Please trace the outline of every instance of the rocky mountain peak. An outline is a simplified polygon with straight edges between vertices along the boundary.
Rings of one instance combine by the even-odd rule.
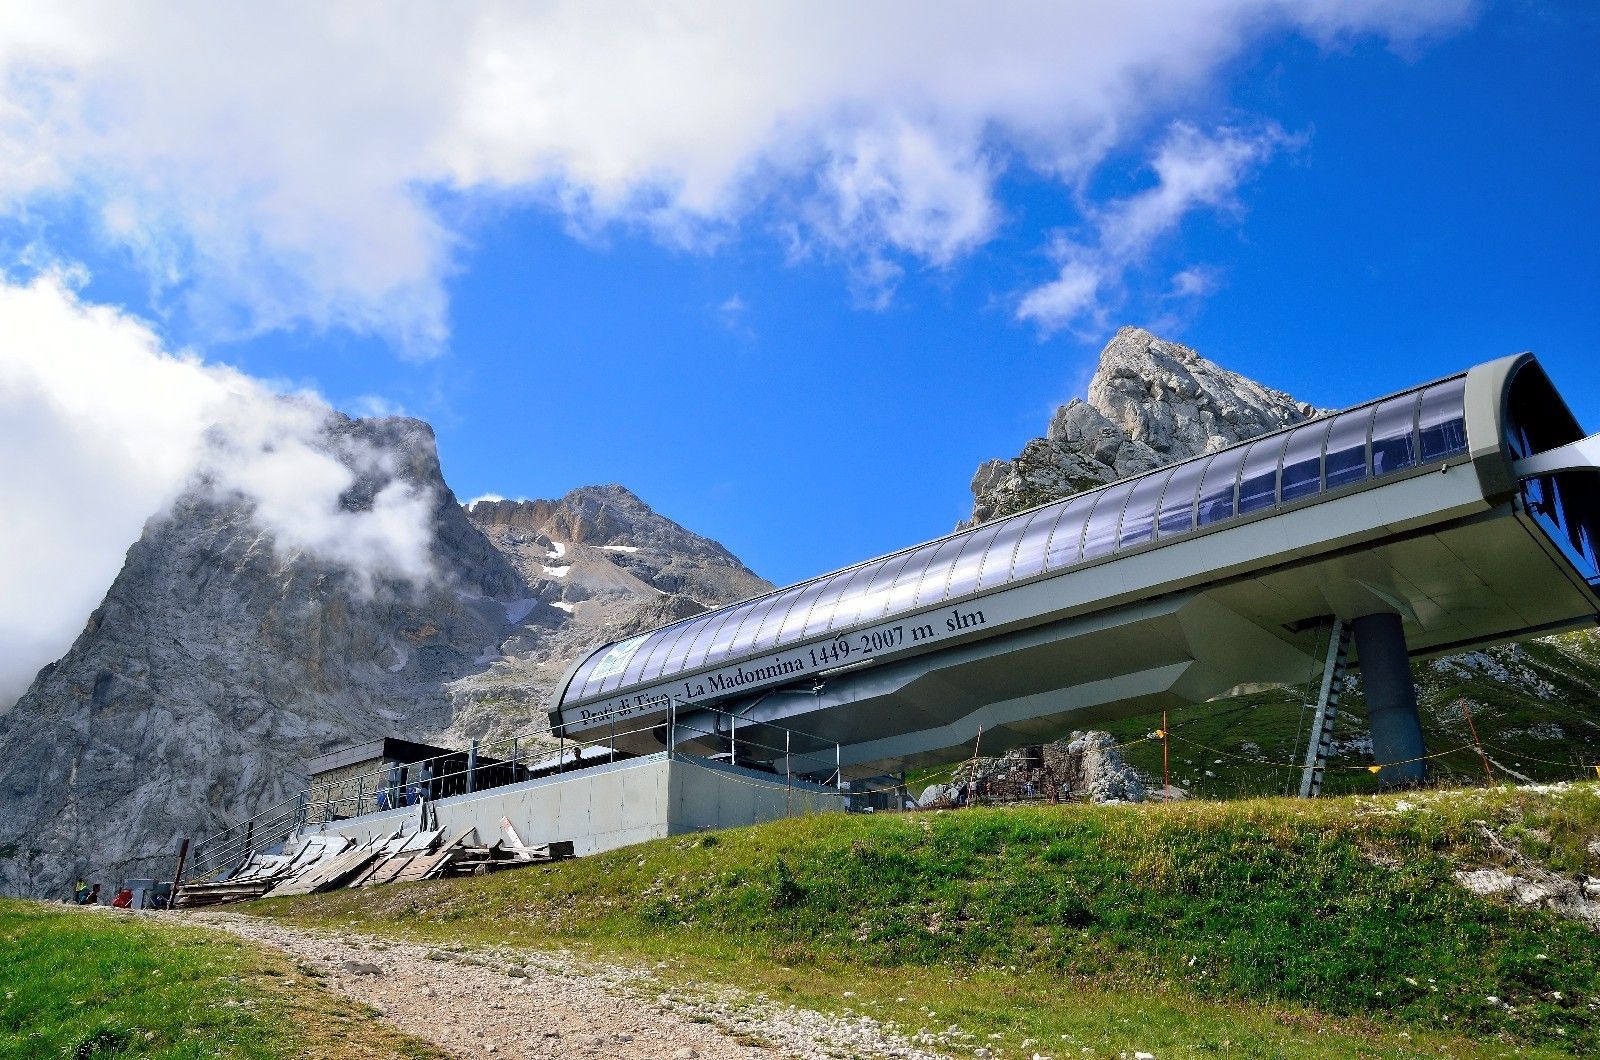
[[[1306,419],[1319,411],[1314,407],[1215,364],[1188,347],[1162,339],[1145,329],[1123,326],[1102,351],[1085,399],[1074,398],[1057,409],[1044,436],[1030,441],[1016,458],[984,462],[971,482],[975,502],[970,522],[983,522],[1188,457],[1209,452]]]

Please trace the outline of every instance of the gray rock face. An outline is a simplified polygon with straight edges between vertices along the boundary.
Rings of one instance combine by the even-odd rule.
[[[718,545],[663,519],[620,486],[577,490],[565,498],[468,513],[442,481],[431,429],[416,420],[332,418],[323,428],[326,451],[381,450],[385,472],[362,471],[341,503],[358,512],[389,482],[397,479],[431,496],[431,581],[365,580],[309,553],[275,549],[243,500],[220,497],[198,485],[147,526],[102,603],[65,657],[45,669],[0,722],[0,891],[55,896],[73,875],[85,871],[110,886],[123,876],[170,876],[179,836],[207,836],[295,792],[304,784],[303,758],[349,743],[391,735],[450,743],[510,733],[543,713],[545,698],[573,659],[622,630],[668,621],[769,587]]]
[[[1147,796],[1143,779],[1123,758],[1113,738],[1103,731],[1073,732],[1067,739],[1031,748],[1017,748],[997,757],[977,757],[957,767],[948,783],[928,786],[917,801],[924,808],[946,807],[971,803],[1002,803],[1032,801],[1087,801],[1097,803],[1142,802]]]
[[[1103,350],[1085,400],[1075,398],[1057,410],[1044,437],[1032,440],[1011,460],[990,460],[979,467],[971,483],[974,505],[970,523],[980,523],[1182,459],[1210,452],[1316,415],[1317,409],[1214,364],[1186,347],[1162,340],[1141,328],[1123,327]]]

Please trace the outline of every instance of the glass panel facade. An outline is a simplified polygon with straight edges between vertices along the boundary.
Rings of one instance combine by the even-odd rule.
[[[1004,520],[1000,530],[989,547],[980,567],[978,583],[980,588],[987,588],[1009,581],[1017,545],[1029,521],[1026,516],[1013,516]]]
[[[888,602],[885,612],[890,614],[909,609],[915,605],[919,586],[925,571],[936,555],[942,542],[931,542],[920,547],[914,552],[901,569],[889,593]]]
[[[764,597],[737,605],[730,610],[727,619],[716,632],[703,660],[708,664],[718,662],[728,655],[736,633],[746,617],[762,602]]]
[[[1202,476],[1213,458],[1200,459],[1177,466],[1161,500],[1158,533],[1163,537],[1187,532],[1194,528],[1194,512],[1195,502]]]
[[[1084,538],[1082,557],[1085,561],[1111,552],[1116,544],[1118,523],[1125,503],[1133,487],[1133,482],[1122,482],[1102,491],[1088,520]]]
[[[1468,447],[1464,409],[1465,377],[1442,383],[1428,389],[1422,394],[1419,419],[1420,429],[1421,461],[1427,464],[1467,452]]]
[[[1173,537],[1241,515],[1467,452],[1463,377],[1306,424],[1279,434],[1007,518],[898,554],[669,626],[611,649],[636,647],[631,656],[602,666],[605,650],[589,656],[576,672],[564,700],[583,698],[825,634],[1053,570],[1158,539]],[[1599,579],[1600,512],[1568,510],[1592,502],[1551,479],[1525,485],[1528,509],[1588,579]]]
[[[1137,482],[1131,495],[1122,518],[1118,539],[1118,548],[1127,548],[1153,539],[1157,506],[1175,470],[1169,469],[1163,472],[1149,475]]]
[[[1210,462],[1201,485],[1197,511],[1197,525],[1204,526],[1232,517],[1235,513],[1235,486],[1247,449],[1240,448],[1219,453]]]
[[[873,577],[885,561],[880,560],[862,565],[856,568],[849,581],[842,589],[840,597],[835,607],[829,628],[833,630],[842,629],[854,623],[863,596]]]
[[[964,595],[977,587],[978,575],[985,553],[1007,521],[1000,521],[977,528],[967,535],[967,544],[953,565],[944,598],[948,599]]]
[[[950,569],[967,543],[965,537],[953,537],[939,543],[939,548],[927,564],[919,581],[914,604],[919,607],[932,605],[942,600],[949,577]]]
[[[1342,413],[1333,420],[1326,446],[1325,467],[1325,489],[1331,491],[1366,479],[1368,466],[1367,453],[1368,436],[1373,413],[1371,407]]]
[[[1016,549],[1011,578],[1022,579],[1038,573],[1044,569],[1045,553],[1049,538],[1065,502],[1038,509],[1030,514],[1027,526]]]
[[[1241,474],[1237,513],[1241,515],[1275,506],[1277,497],[1278,470],[1286,439],[1281,436],[1274,436],[1254,442],[1247,451]]]
[[[796,597],[805,589],[805,583],[792,587],[779,594],[764,619],[750,646],[751,650],[759,652],[770,649],[776,642],[783,622]]]
[[[1332,423],[1330,419],[1306,424],[1297,428],[1289,435],[1284,451],[1281,478],[1281,501],[1287,502],[1320,492],[1323,447]]]
[[[1372,433],[1371,468],[1374,477],[1395,472],[1415,465],[1417,461],[1415,419],[1418,400],[1417,394],[1383,401],[1376,409]]]
[[[1081,544],[1084,525],[1098,497],[1096,492],[1073,497],[1062,509],[1047,545],[1047,569],[1053,570],[1079,562],[1081,554]]]

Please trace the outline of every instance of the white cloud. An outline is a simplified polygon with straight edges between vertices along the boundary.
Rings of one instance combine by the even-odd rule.
[[[0,522],[0,703],[7,706],[42,665],[62,655],[106,590],[148,517],[165,509],[188,482],[205,481],[218,496],[243,496],[253,504],[256,522],[272,534],[280,554],[307,551],[348,567],[365,584],[378,575],[422,580],[430,577],[431,494],[394,481],[378,491],[369,511],[346,511],[339,499],[357,481],[353,468],[387,477],[391,455],[346,437],[335,456],[320,433],[332,411],[313,395],[279,396],[255,379],[186,354],[169,352],[148,325],[113,308],[83,302],[61,274],[46,272],[24,284],[0,279],[0,452],[0,493],[7,497],[8,516]]]
[[[1256,131],[1224,129],[1210,136],[1185,123],[1175,123],[1157,149],[1150,163],[1156,181],[1149,187],[1103,207],[1084,207],[1095,239],[1086,243],[1058,236],[1050,250],[1059,267],[1056,278],[1024,294],[1017,305],[1017,318],[1034,321],[1047,333],[1103,309],[1105,297],[1160,238],[1175,230],[1186,215],[1198,208],[1226,209],[1234,206],[1233,193],[1271,154],[1295,140],[1273,125]],[[1196,268],[1174,277],[1174,290],[1189,295],[1199,295],[1203,286],[1215,280]]]
[[[83,2],[0,9],[0,211],[44,216],[54,206],[85,207],[107,241],[131,249],[153,279],[218,331],[240,331],[303,323],[379,332],[425,353],[446,336],[446,284],[462,237],[439,204],[461,196],[543,202],[583,228],[619,223],[644,227],[675,243],[700,244],[753,217],[847,263],[868,300],[882,300],[906,266],[944,266],[989,238],[1002,220],[994,198],[997,176],[1016,165],[1070,183],[1205,83],[1233,56],[1265,35],[1296,31],[1328,44],[1369,32],[1402,44],[1460,23],[1469,0],[1180,0],[1002,4],[735,2],[386,5],[141,4]],[[1160,222],[1169,204],[1150,198],[1124,220],[1129,238]],[[1185,178],[1208,179],[1174,168],[1162,182],[1181,201]]]

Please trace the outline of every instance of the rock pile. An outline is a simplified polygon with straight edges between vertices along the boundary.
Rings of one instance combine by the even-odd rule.
[[[1113,738],[1106,732],[1074,732],[1065,740],[1011,750],[998,757],[978,757],[958,766],[948,783],[929,786],[917,801],[922,808],[952,807],[974,803],[1003,803],[1033,801],[1087,801],[1097,803],[1143,802],[1148,796],[1143,778],[1122,757]]]

